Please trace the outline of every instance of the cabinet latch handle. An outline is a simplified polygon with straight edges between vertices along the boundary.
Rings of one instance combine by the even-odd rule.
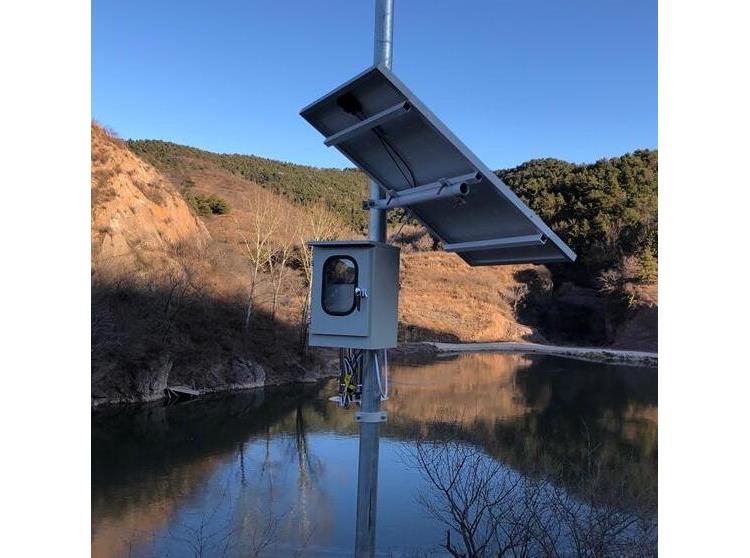
[[[356,307],[356,311],[360,311],[361,304],[361,300],[368,298],[368,294],[366,290],[358,287],[356,287],[354,291]]]

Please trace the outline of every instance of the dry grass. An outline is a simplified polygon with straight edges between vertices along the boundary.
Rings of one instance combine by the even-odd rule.
[[[198,248],[205,248],[210,241],[210,237],[204,225],[194,217],[175,187],[156,170],[136,157],[110,132],[92,122],[91,133],[92,166],[91,171],[92,211],[91,216],[92,268],[95,274],[107,268],[122,270],[126,274],[148,274],[152,271],[177,265],[168,254],[174,245],[189,243]]]
[[[231,215],[210,215],[201,218],[213,240],[212,247],[217,262],[211,279],[213,292],[223,297],[247,298],[250,287],[251,266],[248,256],[245,240],[256,225],[259,213],[270,208],[276,217],[271,242],[276,246],[291,244],[295,250],[301,250],[303,239],[311,238],[310,210],[293,204],[283,197],[273,193],[257,184],[208,165],[204,162],[188,161],[189,176],[173,177],[173,181],[190,181],[194,192],[206,195],[215,194],[228,201],[232,208]],[[303,271],[292,266],[290,273],[285,273],[274,313],[276,321],[290,328],[298,327],[307,290]],[[271,313],[273,301],[273,282],[266,269],[254,289],[254,307],[261,312]],[[351,236],[352,232],[344,232],[343,236]],[[263,329],[271,324],[260,324]],[[347,231],[342,224],[341,230]]]
[[[432,251],[436,245],[421,225],[411,224],[389,226],[389,236],[402,250],[400,310],[400,339],[404,341],[421,340],[486,341],[539,339],[532,329],[517,322],[514,315],[513,303],[518,297],[520,282],[513,276],[518,270],[532,268],[541,273],[547,273],[544,267],[520,266],[488,268],[471,268],[456,256]],[[308,227],[310,208],[297,205],[259,185],[227,171],[205,159],[182,157],[171,179],[176,184],[190,184],[192,191],[205,195],[215,194],[227,200],[233,209],[230,216],[207,216],[202,219],[222,256],[222,264],[218,267],[216,280],[223,295],[247,291],[249,269],[241,235],[250,231],[258,209],[273,204],[280,220],[295,223],[293,227],[277,226],[273,241],[282,245],[292,234],[299,250],[302,238],[313,238]],[[279,307],[279,319],[290,326],[297,319],[306,293],[304,279],[297,272],[289,274]],[[341,239],[358,237],[341,223]],[[263,308],[268,309],[265,300],[271,297],[262,294],[258,297]],[[340,221],[332,211],[331,217]]]
[[[94,286],[96,379],[107,383],[118,365],[125,375],[116,389],[152,390],[159,374],[170,373],[201,383],[196,374],[224,374],[233,358],[252,359],[268,368],[270,381],[277,381],[299,366],[298,352],[306,321],[304,310],[308,292],[303,241],[318,234],[316,222],[333,220],[333,238],[355,238],[335,213],[324,208],[301,207],[258,185],[202,161],[186,161],[179,176],[166,177],[129,151],[126,145],[102,128],[92,124],[92,281]],[[400,334],[401,341],[425,340],[482,341],[538,339],[533,330],[516,322],[513,309],[522,290],[516,273],[524,269],[545,275],[546,268],[529,266],[471,268],[454,255],[431,251],[434,243],[421,227],[405,224],[397,241],[402,247]],[[285,259],[266,259],[259,277],[253,282],[247,241],[263,212],[272,217],[262,225],[274,231],[270,236],[271,248],[287,247]],[[222,197],[233,207],[231,214],[195,217],[180,193],[177,185],[188,184],[193,192]]]
[[[205,220],[219,239],[212,239],[203,221],[194,215],[173,183],[134,155],[125,146],[101,128],[92,123],[92,392],[98,399],[129,400],[158,397],[168,375],[169,381],[210,388],[229,382],[250,360],[264,366],[271,382],[299,373],[297,322],[306,290],[300,272],[287,273],[278,298],[275,320],[269,317],[268,306],[272,299],[272,285],[265,283],[257,290],[257,309],[250,324],[246,323],[248,265],[239,246],[239,232],[259,204],[261,196],[274,196],[260,189],[239,189],[233,199],[239,210],[232,215]],[[298,223],[305,214],[289,206],[277,214]],[[318,365],[313,357],[310,367]]]
[[[515,277],[520,270],[531,270],[540,274],[548,274],[546,268],[539,266],[470,267],[456,255],[440,252],[415,252],[402,254],[401,287],[399,305],[401,338],[406,341],[427,340],[455,340],[474,342],[530,340],[539,338],[532,329],[517,322],[512,307],[516,292],[515,288],[522,283]]]

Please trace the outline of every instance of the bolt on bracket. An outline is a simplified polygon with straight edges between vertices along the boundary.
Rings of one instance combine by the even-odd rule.
[[[376,412],[357,412],[355,415],[355,421],[363,423],[378,423],[387,421],[387,413],[380,411]]]

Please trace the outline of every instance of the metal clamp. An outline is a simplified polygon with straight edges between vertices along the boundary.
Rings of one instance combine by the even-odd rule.
[[[387,414],[381,410],[377,412],[357,412],[355,415],[355,419],[357,422],[368,423],[378,423],[387,421]]]

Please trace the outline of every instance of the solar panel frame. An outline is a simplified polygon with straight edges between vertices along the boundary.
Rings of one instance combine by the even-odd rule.
[[[471,206],[463,214],[455,199],[445,198],[410,207],[415,217],[434,235],[448,245],[490,244],[497,241],[495,248],[452,250],[471,266],[519,263],[549,263],[574,261],[577,255],[498,177],[435,116],[395,75],[381,64],[367,69],[303,109],[300,114],[346,157],[382,188],[394,195],[435,180],[439,176],[443,179],[477,171],[482,175],[480,184],[473,186],[463,202]],[[367,111],[367,118],[359,120],[336,105],[336,99],[347,93],[355,93]],[[537,235],[542,239],[538,244],[528,242],[524,245],[503,244],[504,239]],[[388,149],[384,136],[389,144],[398,143],[399,149]],[[379,129],[377,134],[364,133],[375,128]],[[391,153],[397,153],[401,166]],[[411,185],[405,167],[411,175]]]

